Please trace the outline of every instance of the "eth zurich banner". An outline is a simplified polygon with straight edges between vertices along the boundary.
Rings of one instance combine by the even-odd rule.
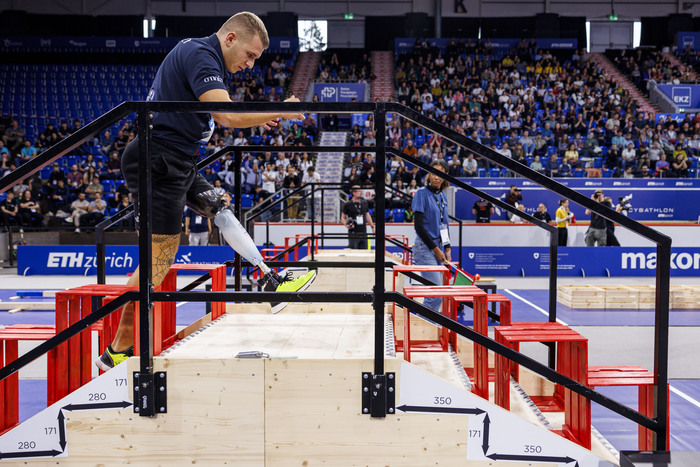
[[[629,248],[625,247],[563,247],[558,249],[557,262],[558,276],[655,276],[657,257],[656,248],[652,247]],[[548,247],[463,247],[463,255],[462,268],[471,273],[478,273],[482,276],[549,276],[550,252]],[[671,276],[697,276],[700,272],[700,248],[673,248],[671,260]],[[601,252],[596,248],[603,248],[605,254],[595,254]]]
[[[700,179],[642,179],[564,178],[557,181],[589,197],[598,189],[603,189],[606,197],[610,197],[614,206],[623,198],[630,196],[628,216],[636,220],[643,221],[697,221],[700,214]],[[554,219],[560,196],[530,181],[520,178],[504,178],[500,179],[484,178],[471,179],[463,178],[462,181],[482,190],[494,197],[504,200],[511,185],[521,187],[525,211],[532,214],[536,211],[539,203],[544,203],[551,217]],[[462,219],[475,219],[471,209],[478,197],[458,188],[455,194],[455,217]],[[570,208],[577,220],[590,220],[590,215],[585,215],[585,208],[570,202]],[[507,220],[506,212],[496,207],[492,220]]]
[[[96,247],[92,245],[61,245],[49,246],[19,245],[17,252],[17,260],[18,274],[25,275],[96,275]],[[211,264],[221,264],[226,261],[234,259],[234,250],[227,246],[180,246],[174,263]],[[134,245],[106,246],[106,275],[125,275],[134,271],[138,264],[138,246]],[[178,274],[192,274],[203,275],[201,271],[183,271]]]
[[[349,102],[354,99],[358,102],[363,102],[365,97],[365,83],[314,83],[314,93],[319,96],[320,102]]]
[[[677,107],[684,108],[700,108],[700,85],[676,85],[663,84],[658,85],[658,89],[670,98]]]

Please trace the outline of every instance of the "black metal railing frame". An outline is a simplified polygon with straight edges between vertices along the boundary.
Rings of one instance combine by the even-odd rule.
[[[654,340],[654,418],[649,418],[555,371],[397,293],[385,291],[384,275],[385,223],[382,215],[376,222],[375,283],[372,293],[183,292],[154,292],[151,277],[151,187],[149,182],[151,173],[151,157],[142,157],[139,169],[139,209],[140,224],[139,251],[140,277],[138,293],[129,292],[48,340],[0,370],[0,381],[99,320],[128,301],[139,300],[141,358],[142,394],[154,394],[151,309],[154,301],[272,301],[297,301],[372,302],[375,312],[374,375],[384,375],[384,304],[389,301],[397,303],[505,357],[654,431],[655,435],[655,449],[666,450],[666,432],[667,408],[669,301],[671,238],[614,211],[563,185],[404,106],[394,103],[266,103],[138,102],[121,104],[4,177],[0,179],[0,194],[78,146],[128,114],[136,112],[141,154],[150,154],[152,112],[200,113],[223,112],[293,112],[374,113],[377,133],[377,181],[375,191],[383,195],[377,197],[375,210],[384,213],[385,172],[386,148],[386,112],[393,112],[503,167],[569,199],[657,244],[656,294]],[[460,186],[464,184],[430,167],[422,167],[427,171],[438,175]],[[523,213],[517,212],[520,216],[536,224]]]

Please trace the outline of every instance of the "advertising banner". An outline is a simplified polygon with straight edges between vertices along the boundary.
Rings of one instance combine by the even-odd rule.
[[[700,108],[700,85],[676,85],[663,84],[658,85],[658,89],[670,98],[677,107],[684,108],[690,108],[695,109]]]
[[[698,50],[700,47],[700,32],[686,31],[677,31],[678,45],[678,51],[681,52],[685,50],[688,45],[691,50]]]
[[[362,83],[314,83],[314,93],[319,96],[320,102],[349,102],[354,99],[358,102],[363,102],[365,97],[365,88],[366,84]]]
[[[700,179],[593,179],[569,178],[556,180],[590,198],[596,189],[603,189],[606,197],[610,197],[614,206],[623,198],[631,196],[628,200],[629,209],[627,213],[631,218],[641,221],[697,221],[700,214]],[[531,214],[536,211],[539,203],[544,203],[552,219],[558,206],[560,196],[530,181],[518,178],[491,179],[486,178],[462,180],[504,201],[511,184],[521,188],[526,212]],[[458,188],[455,194],[455,216],[461,219],[475,219],[471,209],[478,197]],[[570,208],[577,220],[589,220],[590,216],[585,215],[585,208],[570,202]],[[506,212],[497,206],[491,220],[507,220]]]
[[[19,245],[17,251],[17,259],[18,275],[96,275],[96,247],[92,245],[55,245],[51,246]],[[208,264],[219,264],[235,258],[234,250],[227,246],[181,246],[177,253],[175,263]],[[138,264],[138,246],[106,246],[106,275],[125,275],[134,271]],[[201,272],[182,271],[179,275],[188,273],[202,275]]]

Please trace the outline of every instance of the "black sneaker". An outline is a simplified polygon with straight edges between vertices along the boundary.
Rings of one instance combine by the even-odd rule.
[[[111,347],[109,344],[104,352],[95,362],[96,366],[101,370],[106,372],[129,358],[133,356],[133,346],[132,346],[121,352],[115,352]]]
[[[305,274],[297,278],[293,278],[292,273],[289,271],[283,276],[270,270],[258,283],[263,289],[263,291],[294,292],[306,290],[316,277],[316,271],[312,270]],[[271,302],[271,310],[274,315],[279,312],[289,304],[288,302]]]

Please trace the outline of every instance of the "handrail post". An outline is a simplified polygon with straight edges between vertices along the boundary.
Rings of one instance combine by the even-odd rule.
[[[654,398],[654,417],[657,423],[657,427],[653,436],[653,450],[669,450],[667,443],[667,430],[666,421],[668,417],[668,361],[669,327],[670,274],[671,270],[671,240],[657,245],[656,292],[654,340],[654,376],[655,382],[653,400]]]
[[[234,150],[234,201],[233,205],[234,209],[234,215],[240,219],[242,190],[240,181],[241,177],[241,159],[242,153],[239,147]],[[235,291],[240,291],[242,288],[242,257],[237,251],[234,260],[235,264],[234,287]]]
[[[104,227],[102,225],[101,221],[95,228],[96,257],[97,275],[97,284],[106,284],[106,268],[105,261],[106,257],[105,250]]]
[[[375,213],[376,217],[375,228],[375,271],[374,300],[373,305],[375,313],[374,366],[374,375],[384,374],[384,342],[385,338],[384,333],[385,282],[384,277],[385,225],[384,211],[385,207],[385,200],[384,196],[385,188],[386,156],[386,111],[384,103],[378,102],[375,112],[376,154],[376,171],[377,175],[375,189]]]
[[[460,218],[459,223],[459,242],[458,244],[459,248],[458,255],[458,259],[459,267],[462,268],[463,266],[463,262],[462,264],[463,258],[463,222]]]
[[[151,213],[152,203],[151,170],[151,145],[152,115],[147,104],[139,104],[137,117],[139,138],[139,176],[138,181],[139,187],[139,311],[140,333],[139,337],[140,347],[140,372],[137,373],[141,398],[135,406],[140,416],[156,416],[155,399],[155,390],[153,368],[152,321],[151,317],[152,303],[151,295],[153,291],[152,274],[152,236]]]
[[[311,248],[311,261],[315,260],[315,248],[316,244],[315,231],[315,193],[316,187],[315,183],[311,183],[311,190],[309,196],[311,195],[310,202],[307,197],[307,205],[310,205],[311,227],[311,237],[312,241]]]
[[[321,236],[322,234],[321,243],[321,249],[325,248],[325,208],[324,199],[325,189],[323,186],[321,189],[321,215],[320,213],[321,219]]]
[[[557,312],[556,308],[557,298],[556,296],[557,292],[558,256],[558,230],[556,231],[549,231],[550,247],[550,259],[549,282],[549,291],[548,295],[549,301],[549,322],[556,322],[557,318]],[[556,368],[556,350],[554,344],[548,346],[549,356],[549,364],[550,368]]]

